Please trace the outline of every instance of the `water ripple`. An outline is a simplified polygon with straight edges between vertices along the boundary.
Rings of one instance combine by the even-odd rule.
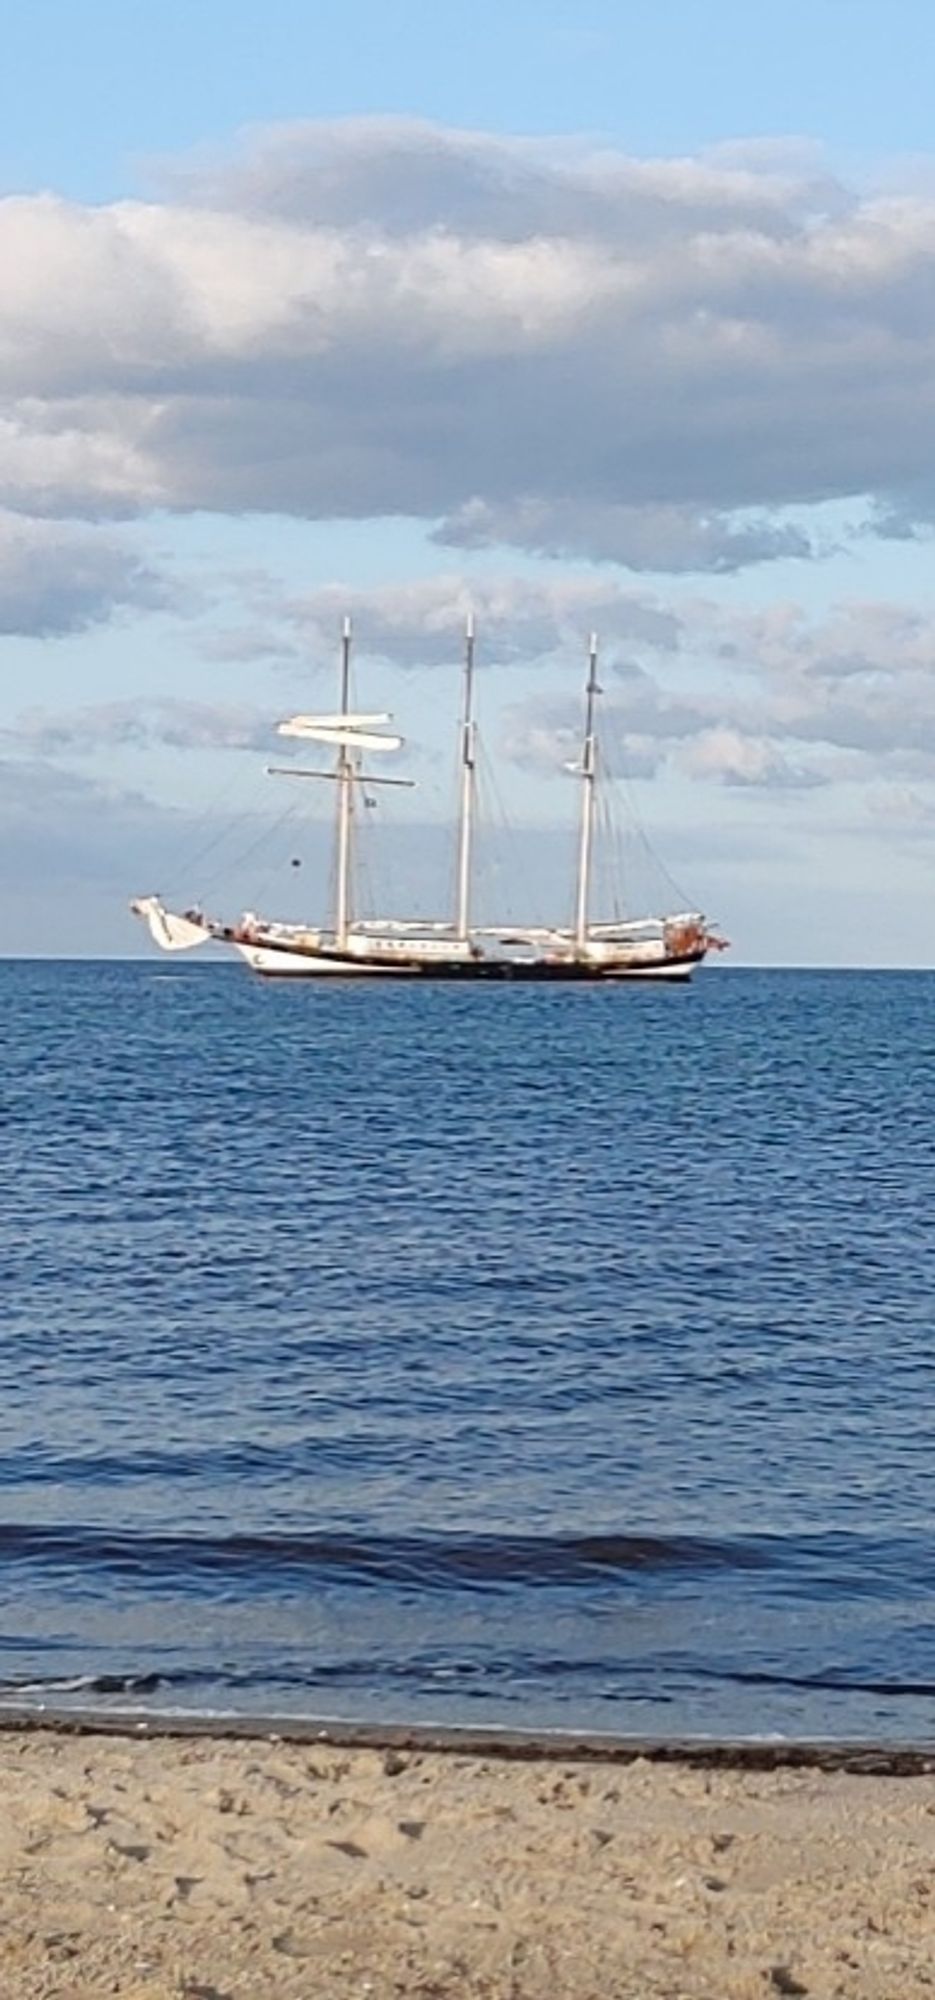
[[[311,1711],[330,1695],[352,1713],[602,1727],[935,1735],[935,1539],[931,1457],[935,1267],[935,980],[926,975],[711,973],[687,992],[264,987],[227,969],[0,964],[6,1043],[0,1129],[3,1400],[0,1404],[0,1689],[146,1702]]]

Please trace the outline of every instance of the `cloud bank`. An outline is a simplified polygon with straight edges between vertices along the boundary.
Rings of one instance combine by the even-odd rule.
[[[884,533],[910,535],[933,518],[935,430],[935,199],[860,193],[793,149],[727,149],[685,160],[634,160],[618,152],[452,131],[400,119],[286,127],[247,139],[236,156],[176,167],[158,199],[87,208],[44,194],[0,203],[0,504],[36,516],[110,520],[151,510],[278,511],[311,519],[413,516],[453,547],[501,545],[672,571],[727,571],[811,549],[800,511],[820,502],[870,496]]]

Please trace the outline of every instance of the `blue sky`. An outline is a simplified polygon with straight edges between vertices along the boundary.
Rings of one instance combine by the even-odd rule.
[[[388,111],[507,133],[594,133],[641,151],[682,152],[726,138],[803,133],[856,160],[931,150],[935,12],[922,0],[796,0],[653,0],[474,0],[470,6],[439,0],[342,0],[341,7],[293,0],[32,0],[1,7],[4,59],[0,92],[2,164],[7,186],[51,186],[84,199],[105,200],[141,187],[160,154],[225,140],[243,124]]]
[[[935,604],[930,580],[935,414],[935,152],[931,135],[935,13],[923,4],[688,4],[350,4],[240,0],[38,0],[1,8],[0,149],[5,304],[0,301],[0,767],[4,837],[20,866],[0,896],[8,950],[135,951],[125,896],[155,886],[201,895],[202,849],[222,854],[217,895],[249,900],[239,850],[259,850],[274,900],[326,895],[324,827],[290,820],[262,773],[271,718],[294,703],[328,699],[341,603],[358,621],[360,691],[398,714],[418,787],[374,842],[422,900],[443,894],[458,623],[469,600],[478,606],[491,795],[505,800],[514,860],[538,914],[562,915],[573,792],[564,774],[588,628],[603,630],[608,734],[633,810],[686,892],[722,921],[745,961],[931,963],[935,922],[926,915],[935,823]],[[490,860],[486,894],[503,899],[509,867]],[[632,898],[663,892],[632,863]]]

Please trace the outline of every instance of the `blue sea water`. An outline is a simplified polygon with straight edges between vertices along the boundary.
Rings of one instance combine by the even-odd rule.
[[[689,990],[259,983],[238,968],[139,964],[0,964],[3,1033],[0,1402],[0,1700],[645,1732],[935,1737],[935,1530],[932,1465],[935,1293],[935,976],[706,971]]]

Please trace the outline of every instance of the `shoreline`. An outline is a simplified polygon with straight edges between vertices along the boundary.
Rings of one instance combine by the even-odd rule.
[[[318,1744],[337,1749],[389,1751],[525,1763],[536,1762],[679,1765],[698,1770],[766,1772],[796,1770],[894,1778],[935,1776],[935,1740],[899,1743],[873,1739],[660,1737],[585,1731],[516,1729],[510,1727],[355,1721],[331,1717],[216,1712],[210,1713],[0,1704],[0,1736],[41,1734],[242,1743],[261,1742],[308,1747]]]

